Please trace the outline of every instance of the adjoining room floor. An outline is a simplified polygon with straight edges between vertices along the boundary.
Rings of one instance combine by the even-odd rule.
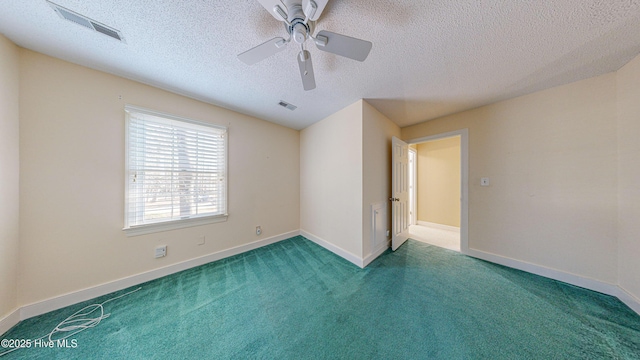
[[[141,285],[141,290],[105,304],[105,313],[111,314],[96,326],[69,338],[71,347],[30,347],[11,352],[0,359],[227,359],[231,358],[292,359],[635,359],[640,353],[640,317],[616,298],[524,272],[489,263],[410,239],[395,252],[387,251],[366,268],[361,269],[303,237],[299,236],[245,253],[161,278]],[[99,303],[132,290],[128,289],[26,320],[3,335],[1,339],[34,339],[47,334],[62,320],[87,305]]]
[[[447,230],[428,226],[418,225],[410,225],[409,230],[410,238],[429,244],[451,250],[460,252],[460,233],[455,231]]]

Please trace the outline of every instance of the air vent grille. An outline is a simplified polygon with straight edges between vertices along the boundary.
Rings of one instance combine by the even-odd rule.
[[[63,18],[90,29],[93,29],[90,22],[85,18],[77,15],[62,8],[58,8],[57,10],[58,14],[62,16]]]
[[[288,109],[292,111],[298,108],[297,107],[297,106],[291,104],[281,100],[278,104],[279,105]]]
[[[94,22],[91,22],[91,23],[96,31],[121,41],[121,38],[117,30],[113,30],[107,27],[101,25]]]
[[[107,26],[96,21],[51,2],[47,1],[57,14],[62,18],[73,22],[77,24],[87,28],[103,34],[120,41],[124,41],[121,32],[113,28]]]

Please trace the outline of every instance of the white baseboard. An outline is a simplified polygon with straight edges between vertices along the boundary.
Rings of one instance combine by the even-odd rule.
[[[382,246],[380,248],[373,252],[363,260],[363,267],[367,266],[374,260],[388,249],[391,245],[389,240],[387,240],[387,242]]]
[[[211,262],[239,254],[265,246],[296,236],[300,235],[300,231],[296,230],[235,247],[167,266],[95,286],[76,291],[44,300],[22,306],[19,312],[21,321],[41,314],[104,295],[162,277]]]
[[[561,271],[530,263],[494,254],[473,249],[468,249],[464,254],[480,259],[531,273],[548,278],[584,288],[602,293],[608,295],[616,297],[640,316],[640,299],[636,298],[623,288],[619,286],[593,279]]]
[[[364,269],[364,260],[356,255],[349,252],[321,238],[306,231],[300,229],[300,234],[304,237],[324,248],[345,259],[359,267]]]
[[[14,326],[18,324],[20,321],[20,308],[17,308],[2,318],[0,318],[0,335],[4,334],[6,332]],[[2,352],[2,350],[0,347],[0,352]]]
[[[613,296],[617,296],[619,290],[619,286],[589,278],[573,274],[518,260],[494,254],[473,249],[468,249],[464,254],[477,258],[501,265],[531,273],[570,284],[609,295]]]
[[[617,298],[627,305],[630,308],[638,314],[640,315],[640,299],[637,298],[631,294],[623,288],[619,286],[618,287],[618,291]]]
[[[439,229],[451,231],[460,233],[460,227],[451,226],[447,225],[430,222],[423,221],[417,220],[417,225],[429,227]]]
[[[383,246],[362,260],[355,255],[308,232],[301,230],[296,230],[217,252],[164,267],[113,281],[48,299],[23,306],[0,318],[0,336],[22,320],[120,290],[181,271],[252,250],[300,235],[356,265],[363,268],[384,252],[388,247]],[[567,283],[603,293],[608,295],[615,296],[640,315],[640,300],[635,297],[619,286],[521,261],[469,248],[464,254],[477,258]]]

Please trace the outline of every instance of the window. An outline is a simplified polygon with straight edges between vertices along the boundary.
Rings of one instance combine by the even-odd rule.
[[[138,108],[126,106],[127,135],[126,158],[125,230],[128,235],[136,235],[158,231],[227,220],[227,131],[225,127],[185,119]]]

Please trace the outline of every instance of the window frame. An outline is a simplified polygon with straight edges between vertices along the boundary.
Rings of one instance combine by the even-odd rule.
[[[124,188],[124,225],[123,230],[127,236],[134,236],[170,230],[215,223],[224,222],[228,219],[229,196],[228,163],[229,132],[228,127],[217,124],[195,120],[131,105],[125,105],[125,147]],[[223,214],[209,215],[197,215],[181,219],[174,219],[145,224],[133,225],[129,225],[130,191],[130,180],[129,176],[130,168],[129,158],[130,150],[130,119],[131,113],[138,113],[163,118],[169,120],[173,120],[223,130],[225,138],[224,141],[224,189],[225,205]]]

